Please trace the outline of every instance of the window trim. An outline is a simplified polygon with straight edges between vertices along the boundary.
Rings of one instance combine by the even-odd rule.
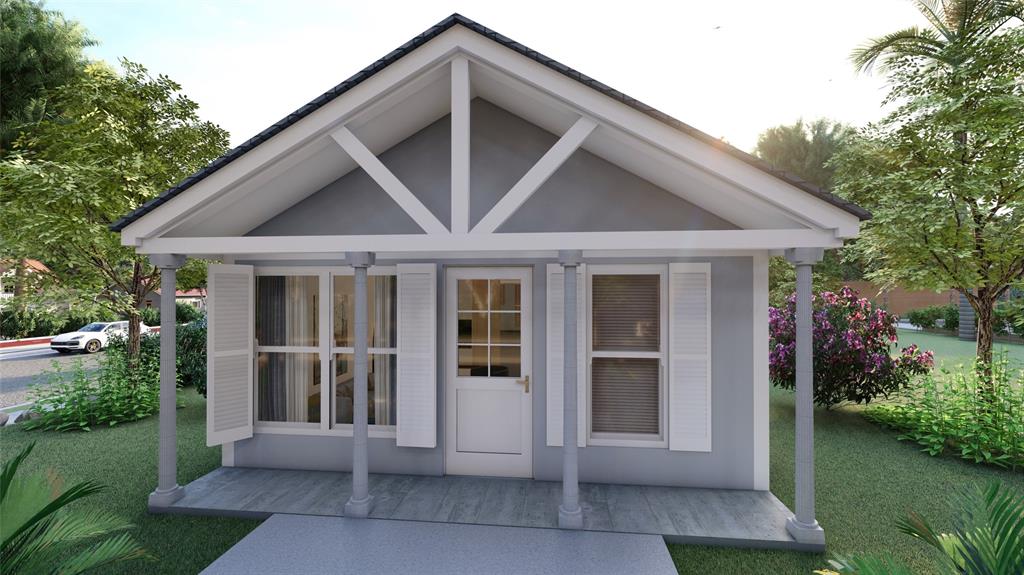
[[[668,448],[668,442],[667,362],[668,354],[668,292],[669,266],[665,264],[591,264],[586,267],[586,291],[588,302],[586,317],[586,342],[585,351],[587,355],[587,444],[595,446],[652,448]],[[593,279],[594,275],[658,275],[660,279],[659,286],[659,351],[594,351],[593,346]],[[658,435],[593,432],[593,401],[592,388],[593,358],[642,358],[659,360],[659,431]]]
[[[319,329],[318,336],[319,346],[254,346],[254,363],[260,352],[315,353],[319,355],[321,366],[321,414],[319,423],[289,422],[271,422],[258,420],[259,395],[258,376],[254,371],[253,410],[254,433],[284,435],[353,437],[352,424],[338,424],[333,421],[335,394],[335,381],[333,377],[334,357],[336,353],[354,353],[354,347],[334,347],[333,305],[334,299],[334,276],[354,276],[354,269],[348,266],[254,266],[254,278],[261,276],[315,276],[319,278],[320,303],[318,313]],[[397,438],[397,425],[369,425],[368,430],[370,438]],[[397,276],[397,266],[371,266],[368,270],[368,276]],[[392,354],[397,355],[397,348],[369,348],[367,353]],[[329,390],[331,400],[327,402],[322,401],[324,390]]]

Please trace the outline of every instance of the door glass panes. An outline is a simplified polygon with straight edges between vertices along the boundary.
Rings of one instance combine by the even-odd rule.
[[[464,377],[521,377],[521,281],[513,279],[459,279],[457,286],[457,346],[458,375]]]

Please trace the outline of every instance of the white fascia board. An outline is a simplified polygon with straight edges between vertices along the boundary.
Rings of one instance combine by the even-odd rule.
[[[655,250],[660,249],[677,250],[692,249],[715,250],[764,250],[806,247],[837,248],[844,243],[829,230],[730,230],[546,233],[363,235],[341,236],[273,236],[162,238],[144,239],[137,251],[141,253],[178,253],[191,255],[253,253],[331,253],[355,251],[386,252],[473,252],[553,250]]]
[[[473,228],[473,233],[492,233],[503,223],[546,182],[581,145],[597,126],[596,122],[586,117],[580,117],[569,129],[523,176]]]
[[[854,237],[860,224],[857,217],[786,182],[690,136],[670,126],[534,61],[461,27],[453,27],[460,47],[482,64],[511,75],[532,86],[554,96],[565,104],[593,117],[603,124],[623,131],[650,143],[683,160],[702,166],[723,178],[781,208],[813,222],[819,229],[834,229],[840,237]]]
[[[261,144],[200,181],[157,209],[146,214],[126,227],[121,231],[122,245],[138,245],[140,239],[158,236],[226,190],[235,186],[270,166],[277,160],[326,135],[375,102],[384,94],[397,89],[426,70],[446,62],[458,49],[457,39],[460,26],[455,26],[401,58]]]

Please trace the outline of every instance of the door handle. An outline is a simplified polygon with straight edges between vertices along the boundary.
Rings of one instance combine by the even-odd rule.
[[[529,393],[530,387],[530,379],[529,374],[522,379],[518,380],[517,379],[517,383],[524,385],[524,393]]]

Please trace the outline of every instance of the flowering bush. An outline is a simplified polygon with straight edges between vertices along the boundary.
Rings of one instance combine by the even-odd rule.
[[[874,308],[868,300],[858,297],[856,292],[845,286],[837,293],[823,292],[813,298],[814,401],[817,405],[828,407],[844,402],[865,403],[880,395],[885,397],[905,386],[913,375],[928,373],[933,363],[933,353],[913,345],[902,349],[898,357],[892,357],[890,350],[897,340],[896,318],[880,308]],[[769,309],[770,341],[770,377],[774,385],[792,390],[795,380],[795,317],[796,299],[794,294],[788,298],[784,307]]]

